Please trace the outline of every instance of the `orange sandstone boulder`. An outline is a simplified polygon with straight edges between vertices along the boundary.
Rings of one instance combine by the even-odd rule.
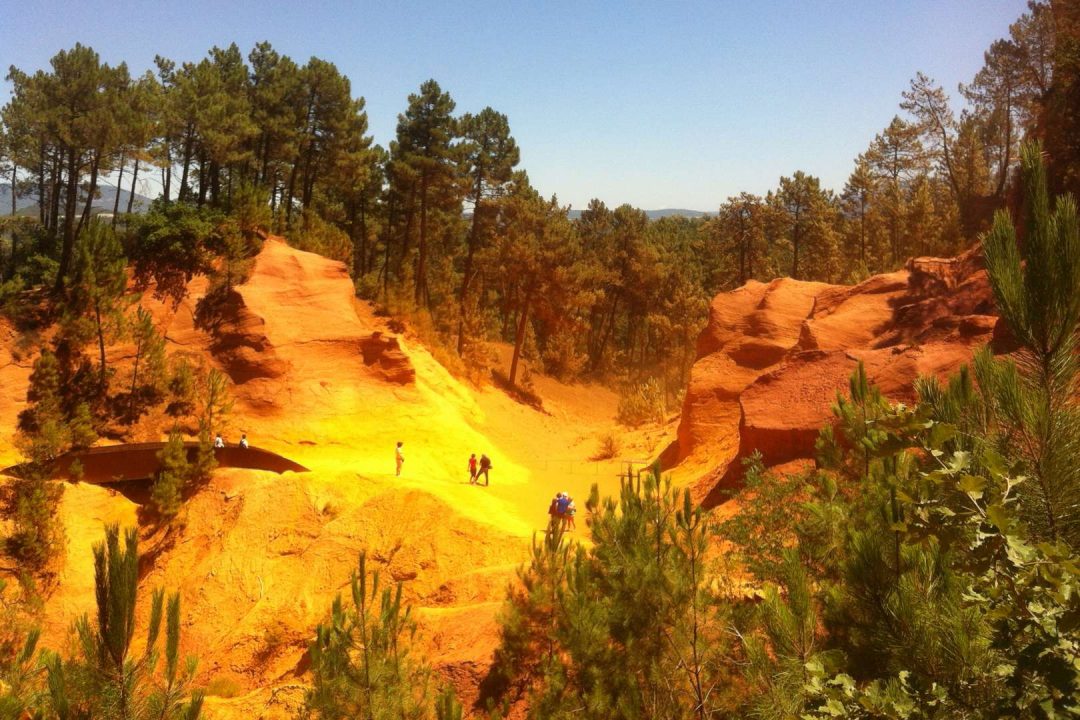
[[[766,284],[755,282],[716,297],[710,307],[710,321],[698,340],[698,358],[692,370],[676,444],[664,458],[677,464],[676,473],[689,483],[695,498],[709,506],[722,500],[726,492],[742,480],[742,459],[758,450],[768,467],[813,458],[817,430],[832,420],[832,407],[838,392],[845,392],[850,374],[862,360],[871,379],[890,400],[910,402],[914,399],[913,381],[921,375],[946,376],[968,361],[977,347],[991,341],[999,348],[1008,342],[994,313],[992,293],[977,247],[954,259],[916,258],[904,270],[872,277],[851,287],[782,279]]]

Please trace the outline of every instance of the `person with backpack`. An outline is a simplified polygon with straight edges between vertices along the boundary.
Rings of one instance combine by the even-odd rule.
[[[474,452],[468,460],[468,467],[470,478],[470,484],[476,484],[478,473],[477,459]]]
[[[489,472],[492,467],[492,463],[486,454],[482,454],[480,458],[478,471],[476,477],[477,483],[481,474],[485,479],[485,487],[489,485]]]
[[[568,499],[565,515],[565,520],[566,528],[570,530],[575,530],[575,524],[576,506],[572,497],[567,496],[567,501]]]
[[[567,492],[564,491],[558,494],[557,513],[558,517],[566,524],[567,511],[570,504],[570,497]]]
[[[562,518],[559,512],[559,502],[561,497],[561,493],[556,493],[549,505],[548,512],[549,518],[548,533],[551,534],[562,524]]]

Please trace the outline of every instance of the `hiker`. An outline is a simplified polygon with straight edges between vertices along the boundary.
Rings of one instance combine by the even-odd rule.
[[[216,434],[213,446],[216,449],[223,449],[225,446],[224,440],[220,434]]]
[[[570,503],[570,495],[565,491],[558,494],[557,510],[557,514],[566,526],[567,511]]]
[[[565,517],[565,522],[567,529],[574,530],[575,528],[575,524],[576,506],[572,497],[567,497],[568,501],[564,517]]]
[[[400,476],[403,464],[405,460],[403,452],[403,441],[398,441],[396,445],[395,455],[396,465],[396,476]]]
[[[238,444],[241,449],[249,449],[249,444],[247,439],[246,434],[242,434],[242,436]]]
[[[561,497],[561,493],[556,493],[548,507],[549,521],[549,533],[552,533],[562,523],[562,519],[558,507]]]
[[[468,461],[468,468],[470,476],[470,484],[476,484],[478,473],[477,459],[474,452],[472,453]]]
[[[485,479],[485,487],[489,485],[489,471],[492,467],[492,461],[484,454],[482,454],[479,463],[479,469],[476,476],[477,483],[481,474]]]

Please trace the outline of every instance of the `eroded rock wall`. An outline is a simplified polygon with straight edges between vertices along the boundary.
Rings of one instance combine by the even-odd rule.
[[[830,421],[837,391],[845,391],[851,373],[862,360],[872,381],[892,400],[912,401],[914,380],[921,375],[947,376],[970,359],[976,348],[988,342],[1007,343],[993,307],[992,294],[978,247],[956,258],[915,258],[902,271],[874,276],[852,287],[781,279],[764,284],[755,281],[712,300],[708,325],[701,335],[673,454],[680,476],[687,478],[697,499],[711,506],[742,478],[742,460],[757,449],[769,466],[813,458],[817,430]]]

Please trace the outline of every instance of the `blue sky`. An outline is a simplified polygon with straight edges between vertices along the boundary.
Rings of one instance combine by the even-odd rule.
[[[0,68],[40,69],[56,51],[81,42],[95,48],[108,63],[126,61],[135,73],[150,68],[155,53],[181,61],[201,58],[211,46],[236,42],[246,54],[257,41],[269,40],[277,50],[302,63],[312,55],[334,62],[352,81],[354,94],[365,97],[375,142],[388,143],[409,94],[432,76],[456,99],[458,112],[479,110],[488,105],[508,115],[522,152],[522,164],[539,190],[579,209],[595,196],[614,206],[626,202],[648,209],[675,207],[710,210],[739,190],[763,193],[796,169],[820,176],[827,187],[842,188],[854,158],[899,110],[900,93],[920,69],[953,93],[981,67],[983,51],[1026,9],[1025,0],[812,0],[781,2],[411,2],[235,1],[47,2],[0,0]],[[0,100],[6,102],[10,85],[4,84]]]

